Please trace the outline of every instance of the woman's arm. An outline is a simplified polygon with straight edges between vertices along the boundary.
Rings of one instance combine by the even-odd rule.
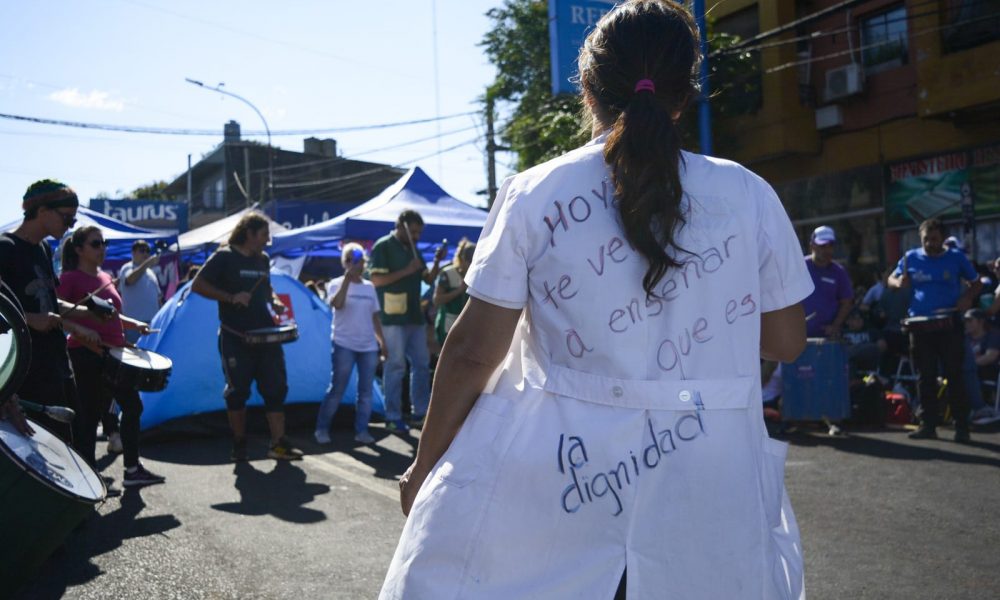
[[[793,362],[805,348],[806,340],[806,324],[801,304],[797,304],[778,310],[761,314],[761,355],[764,359],[784,362]]]
[[[450,445],[495,370],[505,358],[522,311],[503,308],[472,297],[448,335],[436,369],[428,413],[422,432],[415,461],[400,480],[402,511],[407,515],[417,493],[425,478]]]

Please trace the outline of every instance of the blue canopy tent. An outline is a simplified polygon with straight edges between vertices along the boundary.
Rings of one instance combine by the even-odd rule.
[[[217,341],[219,323],[216,303],[190,291],[190,282],[164,304],[152,321],[151,327],[160,331],[140,338],[139,346],[166,356],[174,362],[167,388],[157,393],[141,392],[144,408],[140,427],[147,429],[174,418],[225,409],[222,391],[225,385]],[[279,272],[272,271],[271,282],[276,292],[290,302],[299,333],[299,339],[283,346],[287,373],[288,391],[286,403],[321,402],[330,380],[331,366],[331,310],[317,296],[295,279]],[[356,372],[342,400],[342,404],[354,404],[356,400]],[[383,397],[377,384],[372,402],[375,413],[384,413]],[[248,405],[262,406],[262,399],[255,389]]]
[[[486,221],[487,212],[458,200],[447,193],[419,167],[414,167],[391,186],[374,198],[332,219],[309,226],[274,235],[269,254],[296,257],[304,253],[312,255],[339,256],[339,241],[344,240],[375,240],[391,232],[398,216],[404,210],[414,210],[420,213],[425,223],[420,250],[439,244],[441,240],[448,239],[452,248],[461,237],[477,240]]]
[[[133,242],[137,240],[145,240],[152,246],[161,243],[169,246],[177,243],[177,231],[148,229],[129,224],[80,205],[77,212],[77,221],[72,230],[87,226],[95,226],[101,229],[103,236],[108,242],[106,257],[107,262],[119,265],[124,262],[131,260],[131,247]],[[0,231],[12,231],[20,225],[21,218],[13,222],[0,226]],[[60,241],[53,238],[48,238],[54,252],[58,249]]]

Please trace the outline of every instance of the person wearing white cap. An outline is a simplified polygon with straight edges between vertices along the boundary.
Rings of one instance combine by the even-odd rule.
[[[836,243],[836,235],[832,228],[826,225],[815,228],[810,239],[811,254],[805,258],[807,267],[815,287],[813,293],[802,303],[807,319],[807,336],[812,337],[839,337],[842,326],[853,306],[853,286],[845,268],[833,261],[833,254]]]

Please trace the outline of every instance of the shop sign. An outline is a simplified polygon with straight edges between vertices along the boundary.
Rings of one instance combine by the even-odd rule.
[[[614,8],[617,0],[549,0],[548,5],[552,86],[553,96],[562,93],[576,94],[579,90],[570,78],[577,75],[577,57],[586,37],[602,16]]]
[[[1000,145],[944,154],[890,164],[886,170],[886,227],[891,228],[912,227],[929,218],[935,217],[945,221],[962,221],[967,229],[974,227],[975,220],[1000,215]]]

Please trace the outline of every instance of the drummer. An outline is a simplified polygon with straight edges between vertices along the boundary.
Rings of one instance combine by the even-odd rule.
[[[272,312],[281,313],[286,309],[271,289],[269,274],[270,260],[264,249],[270,240],[269,222],[262,214],[252,212],[243,216],[231,233],[227,246],[220,247],[208,260],[192,282],[192,291],[217,301],[220,321],[219,346],[226,383],[224,393],[229,421],[234,436],[232,458],[236,462],[247,461],[246,424],[246,403],[250,396],[251,384],[256,380],[258,390],[263,398],[271,439],[267,457],[278,460],[300,460],[303,454],[285,438],[285,418],[283,406],[287,390],[287,379],[283,350],[280,343],[249,344],[244,341],[244,333],[251,330],[275,326]]]
[[[100,338],[95,331],[63,318],[59,314],[71,308],[58,300],[55,292],[56,280],[52,262],[52,251],[46,240],[49,236],[60,239],[76,220],[78,201],[76,193],[64,183],[45,178],[32,184],[23,196],[24,221],[12,232],[0,233],[0,278],[9,286],[24,312],[31,336],[31,359],[29,369],[17,392],[21,398],[48,405],[77,408],[76,386],[66,349],[65,329],[80,338],[97,342]],[[74,438],[70,425],[34,413],[31,417],[69,444]],[[75,314],[86,314],[86,310],[78,310]]]
[[[914,325],[910,325],[910,347],[912,362],[919,374],[918,392],[922,408],[921,425],[908,436],[915,439],[937,439],[936,428],[941,418],[937,395],[937,379],[940,374],[948,381],[947,392],[955,423],[954,441],[961,443],[970,442],[968,409],[962,375],[964,348],[963,327],[960,317],[970,307],[982,288],[978,275],[971,263],[961,251],[948,249],[944,246],[945,230],[941,220],[934,218],[923,221],[919,227],[921,247],[907,251],[888,280],[889,287],[912,287],[913,291],[909,312],[910,317],[948,317],[952,320],[945,329],[921,331]]]
[[[106,313],[100,318],[88,317],[80,322],[100,334],[100,344],[95,344],[71,334],[68,341],[69,353],[77,379],[81,412],[77,417],[81,422],[78,432],[77,450],[90,465],[96,467],[95,449],[97,425],[110,408],[112,400],[116,400],[121,409],[120,433],[123,447],[123,459],[125,470],[123,481],[124,487],[135,487],[165,482],[165,478],[146,469],[139,460],[140,417],[143,407],[138,391],[129,387],[109,385],[103,377],[105,348],[126,346],[124,328],[144,334],[149,332],[148,325],[120,314],[122,302],[111,275],[101,269],[106,253],[106,242],[100,229],[94,225],[76,229],[70,238],[63,243],[62,258],[62,272],[57,292],[62,299],[75,303],[85,299],[92,294],[98,305],[105,306]]]

